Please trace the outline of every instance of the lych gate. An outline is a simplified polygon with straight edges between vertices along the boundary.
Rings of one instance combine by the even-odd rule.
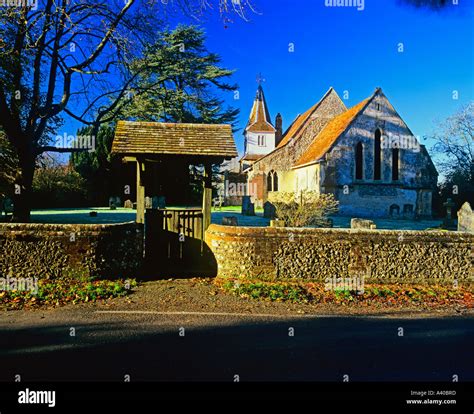
[[[194,275],[198,273],[209,273],[209,253],[204,243],[204,233],[211,221],[212,185],[212,166],[238,156],[230,125],[200,124],[180,124],[119,121],[117,127],[112,147],[112,152],[121,156],[124,162],[132,162],[136,164],[136,222],[145,224],[145,261],[148,270],[161,275]],[[197,207],[189,207],[193,204],[193,193],[189,190],[190,178],[190,166],[201,166],[203,178],[202,205]],[[168,204],[172,204],[173,208],[145,208],[145,197],[162,198]]]

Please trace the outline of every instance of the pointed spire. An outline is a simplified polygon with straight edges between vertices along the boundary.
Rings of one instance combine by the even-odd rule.
[[[257,89],[256,95],[253,104],[249,119],[245,131],[256,132],[275,132],[275,129],[272,124],[268,108],[262,86],[260,84]]]

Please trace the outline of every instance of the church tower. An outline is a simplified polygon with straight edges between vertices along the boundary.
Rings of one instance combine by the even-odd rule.
[[[253,164],[257,160],[275,149],[276,144],[275,140],[276,130],[272,123],[262,86],[259,85],[253,104],[248,122],[244,131],[245,145],[245,153],[241,161],[242,169],[244,170]]]

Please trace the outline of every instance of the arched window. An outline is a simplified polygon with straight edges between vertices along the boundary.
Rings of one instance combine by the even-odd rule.
[[[393,148],[392,151],[392,180],[396,181],[397,180],[399,179],[399,149],[397,148]]]
[[[396,204],[392,204],[390,207],[389,211],[390,217],[398,217],[400,213],[400,207]]]
[[[360,141],[356,146],[355,156],[356,172],[356,179],[358,180],[362,180],[363,178],[363,145]]]
[[[380,129],[375,130],[374,149],[374,180],[380,180],[381,178],[381,133]]]
[[[267,191],[272,191],[272,175],[273,171],[270,171],[267,176]]]
[[[278,191],[278,177],[277,173],[273,170],[272,170],[268,173],[267,178],[267,191]]]

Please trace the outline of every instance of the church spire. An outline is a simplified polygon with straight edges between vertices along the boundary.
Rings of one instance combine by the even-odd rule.
[[[275,132],[275,129],[272,124],[267,104],[265,98],[262,86],[260,84],[257,89],[257,92],[253,104],[249,119],[245,131],[254,132]]]

